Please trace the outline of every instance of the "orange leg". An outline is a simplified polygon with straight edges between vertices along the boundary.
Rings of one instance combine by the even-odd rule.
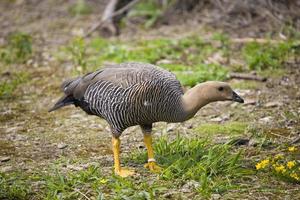
[[[154,154],[152,146],[152,138],[151,134],[144,134],[144,142],[147,149],[148,157],[148,163],[143,166],[146,168],[150,168],[148,169],[152,172],[156,172],[156,173],[161,171],[162,169],[161,167],[157,165],[155,160],[154,158]]]

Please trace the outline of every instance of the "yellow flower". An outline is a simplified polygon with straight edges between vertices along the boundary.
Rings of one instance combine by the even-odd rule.
[[[280,173],[281,171],[282,173],[286,172],[286,170],[284,166],[283,165],[279,165],[274,167],[276,172]]]
[[[260,162],[256,164],[256,168],[257,170],[262,169],[263,169],[270,163],[269,159],[264,159],[266,160],[263,160]]]
[[[283,159],[283,155],[282,154],[279,154],[275,155],[274,159],[276,160],[281,159]]]
[[[287,166],[289,169],[293,168],[296,164],[296,162],[294,161],[289,161],[288,163],[287,161]]]
[[[108,179],[101,179],[99,182],[103,184],[107,183],[108,181]]]
[[[288,146],[288,151],[293,152],[297,151],[297,148],[293,146],[289,147]]]
[[[295,173],[291,173],[290,176],[291,177],[297,180],[298,182],[300,180],[299,176]]]

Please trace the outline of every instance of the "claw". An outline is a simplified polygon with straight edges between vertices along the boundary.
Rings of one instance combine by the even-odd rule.
[[[151,172],[158,173],[162,171],[162,168],[154,162],[149,162],[145,164],[144,167],[149,169]]]

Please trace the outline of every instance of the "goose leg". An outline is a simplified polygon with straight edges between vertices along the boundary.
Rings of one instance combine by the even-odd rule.
[[[120,175],[118,176],[125,177],[130,176],[134,174],[134,171],[129,169],[123,168],[121,168],[120,163],[120,139],[118,138],[113,137],[112,140],[113,151],[114,157],[114,168],[115,174]]]
[[[144,133],[144,142],[147,149],[148,157],[148,163],[143,166],[146,168],[150,168],[148,169],[152,172],[154,172],[156,173],[161,171],[162,169],[161,167],[157,165],[155,160],[154,158],[154,154],[152,146],[152,135],[148,133]]]

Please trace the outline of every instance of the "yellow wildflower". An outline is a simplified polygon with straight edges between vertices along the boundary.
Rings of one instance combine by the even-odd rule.
[[[290,176],[291,177],[298,181],[300,180],[299,176],[295,173],[291,173]]]
[[[277,156],[276,154],[274,158],[276,159],[274,160],[283,159],[283,155],[282,154],[277,154]]]
[[[270,163],[269,159],[264,159],[266,160],[263,160],[260,162],[256,164],[256,168],[257,170],[262,169],[263,169]]]
[[[282,172],[282,173],[286,172],[286,170],[284,166],[282,165],[277,165],[279,166],[275,166],[275,171],[279,173]]]
[[[294,161],[289,161],[288,163],[287,161],[287,166],[289,169],[293,168],[296,164],[296,162]]]
[[[297,151],[297,148],[294,146],[290,146],[292,147],[288,147],[288,151],[293,152]]]

